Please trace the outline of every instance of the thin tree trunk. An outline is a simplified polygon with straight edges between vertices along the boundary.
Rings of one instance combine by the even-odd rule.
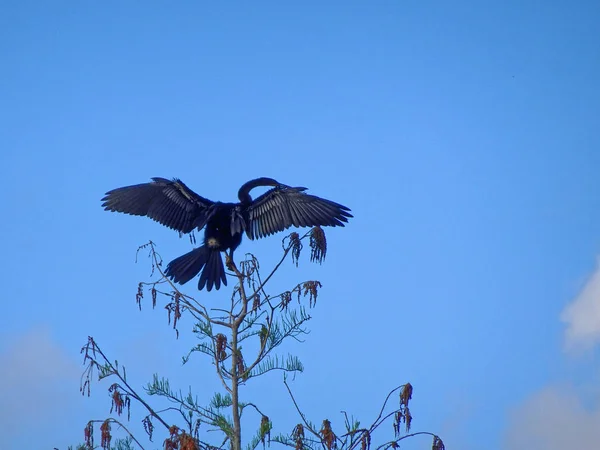
[[[232,369],[231,371],[232,375],[232,407],[234,434],[231,441],[231,450],[241,450],[241,426],[239,406],[239,378],[240,374],[237,373],[238,367],[238,330],[239,324],[236,322],[232,328]]]

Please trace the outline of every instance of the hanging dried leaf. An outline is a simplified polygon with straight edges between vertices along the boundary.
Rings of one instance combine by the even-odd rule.
[[[227,355],[226,351],[227,345],[227,338],[224,334],[220,333],[215,336],[216,340],[216,355],[215,355],[218,363],[222,362],[226,359]]]
[[[292,434],[292,439],[294,440],[295,444],[295,450],[303,450],[304,446],[304,428],[302,424],[299,424],[293,429]]]
[[[258,293],[255,293],[252,306],[252,310],[250,311],[254,312],[256,311],[260,308],[261,302],[261,300],[260,293],[256,292]]]
[[[238,375],[242,376],[244,381],[247,380],[247,379],[249,375],[246,371],[246,367],[243,356],[240,350],[241,349],[237,349],[237,356],[236,360],[237,362],[236,366],[237,372]]]
[[[109,450],[110,448],[110,444],[112,437],[110,432],[111,430],[109,419],[108,419],[104,421],[100,427],[101,435],[101,447],[105,450]]]
[[[370,448],[371,440],[371,436],[368,430],[367,430],[362,434],[361,439],[361,450],[369,450]]]
[[[400,393],[400,404],[404,406],[408,407],[409,402],[412,397],[413,389],[412,385],[410,383],[406,383],[403,387]]]
[[[401,410],[395,413],[393,425],[394,433],[396,438],[398,438],[400,434],[400,428],[403,418],[403,414]]]
[[[190,435],[184,431],[175,426],[171,426],[169,430],[170,436],[164,442],[164,450],[198,450],[199,448],[195,439]]]
[[[434,436],[433,440],[432,449],[433,450],[445,450],[445,446],[441,439],[437,436]]]
[[[337,447],[336,442],[336,436],[331,427],[331,423],[329,420],[325,419],[322,424],[320,432],[321,438],[323,443],[327,448],[329,450],[335,449]]]
[[[405,427],[406,433],[409,433],[410,431],[411,424],[412,420],[412,416],[408,407],[405,407],[404,416]]]
[[[129,395],[124,395],[120,392],[118,383],[115,383],[110,386],[108,390],[111,395],[112,403],[110,412],[112,414],[114,410],[119,416],[122,415],[124,408],[126,407],[128,411],[128,420],[130,415],[130,399]]]
[[[151,416],[146,416],[142,421],[145,432],[148,434],[150,440],[152,440],[154,428],[154,426],[151,420]]]
[[[292,293],[289,291],[287,291],[281,294],[282,301],[281,299],[281,308],[282,310],[286,309],[292,298]]]
[[[86,447],[93,448],[94,448],[93,429],[93,424],[90,420],[90,422],[88,422],[84,430],[84,439]]]
[[[181,310],[181,294],[176,291],[171,294],[172,301],[164,307],[168,312],[168,323],[171,324],[171,314],[173,314],[173,328],[176,332],[177,339],[179,334],[177,327],[177,323],[179,319],[180,319],[182,315]]]
[[[138,285],[138,287],[136,295],[136,302],[138,306],[140,311],[141,311],[141,302],[143,298],[143,284],[141,281]]]
[[[327,251],[327,244],[325,234],[323,230],[320,226],[315,226],[311,231],[310,238],[311,258],[311,262],[317,262],[320,264],[324,261]]]
[[[292,261],[298,268],[298,264],[301,251],[303,247],[299,234],[294,232],[289,235],[290,240],[290,244],[292,255]]]
[[[318,289],[322,287],[321,283],[318,281],[307,281],[302,284],[303,294],[305,296],[309,295],[309,306],[311,307],[316,306],[316,302],[318,295]]]

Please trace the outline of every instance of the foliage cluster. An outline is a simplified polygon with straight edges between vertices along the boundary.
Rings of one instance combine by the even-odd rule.
[[[90,396],[93,378],[115,380],[107,387],[111,400],[110,416],[102,420],[89,420],[84,431],[85,443],[77,449],[88,450],[96,448],[125,450],[145,447],[140,436],[134,436],[127,426],[131,416],[132,403],[141,406],[144,412],[142,423],[150,442],[159,434],[164,450],[214,450],[218,449],[251,450],[274,443],[296,449],[349,450],[371,450],[374,433],[385,423],[391,423],[392,437],[375,446],[377,450],[399,448],[401,441],[417,435],[428,435],[433,438],[431,450],[445,450],[440,436],[427,432],[411,433],[412,417],[409,405],[414,390],[410,382],[397,387],[388,394],[377,417],[369,426],[365,426],[344,412],[344,429],[336,432],[327,418],[318,426],[309,420],[303,412],[287,381],[287,375],[302,372],[304,367],[298,358],[289,354],[284,356],[275,352],[288,339],[298,340],[307,332],[305,325],[311,318],[309,311],[316,307],[321,282],[314,280],[304,281],[283,292],[272,294],[266,289],[270,280],[289,256],[297,267],[305,239],[309,241],[311,261],[322,263],[327,253],[327,244],[324,232],[320,227],[315,227],[303,236],[293,232],[282,241],[283,255],[266,277],[261,276],[259,261],[250,253],[237,266],[228,256],[226,265],[237,280],[226,309],[209,309],[195,298],[184,293],[164,275],[161,258],[152,241],[139,248],[147,251],[152,262],[152,273],[157,275],[157,280],[139,283],[136,298],[139,309],[148,293],[154,308],[160,299],[165,299],[168,322],[179,336],[180,320],[185,313],[194,320],[193,332],[199,341],[183,359],[184,364],[197,352],[207,356],[222,386],[222,392],[216,392],[207,404],[202,404],[190,389],[186,394],[172,388],[168,379],[155,375],[142,394],[128,382],[126,368],[110,360],[91,336],[82,350],[85,368],[82,378],[81,393]],[[271,418],[254,403],[241,400],[240,389],[252,380],[275,371],[284,372],[283,382],[301,421],[288,433],[272,435],[273,425]],[[242,418],[246,428],[253,419],[255,428],[252,438],[242,446]],[[158,396],[169,401],[170,406],[159,410],[150,405],[149,397]],[[200,434],[201,427],[212,431],[210,442],[206,433]],[[115,439],[113,429],[118,429],[124,437]],[[397,398],[396,406],[392,406],[393,398]],[[99,444],[96,434],[99,430]]]

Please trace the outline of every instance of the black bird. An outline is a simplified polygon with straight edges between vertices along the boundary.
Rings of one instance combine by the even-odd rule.
[[[123,187],[109,191],[102,199],[102,206],[107,210],[148,217],[178,232],[187,233],[205,228],[203,245],[175,259],[168,264],[165,274],[180,284],[186,283],[202,271],[198,285],[200,291],[206,286],[209,292],[213,286],[218,290],[222,283],[228,285],[220,253],[229,250],[231,259],[235,249],[240,245],[244,231],[250,239],[262,238],[291,227],[342,226],[351,218],[350,209],[340,204],[305,193],[306,188],[287,186],[271,178],[259,178],[247,182],[238,191],[239,203],[213,202],[193,192],[179,179],[171,180],[155,177],[152,182]],[[249,191],[258,186],[272,186],[274,187],[253,200]]]

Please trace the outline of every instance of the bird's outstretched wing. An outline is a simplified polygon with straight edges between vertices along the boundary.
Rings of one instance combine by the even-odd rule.
[[[262,238],[286,229],[292,226],[299,227],[328,226],[343,226],[351,218],[350,209],[340,204],[305,193],[306,188],[278,186],[257,197],[246,209],[246,233],[250,239]]]
[[[196,228],[200,229],[206,224],[208,211],[214,202],[200,196],[187,187],[183,182],[177,179],[171,180],[155,177],[152,182],[123,187],[109,191],[102,199],[104,210],[120,212],[133,215],[146,216],[170,228],[183,233],[189,233]]]

